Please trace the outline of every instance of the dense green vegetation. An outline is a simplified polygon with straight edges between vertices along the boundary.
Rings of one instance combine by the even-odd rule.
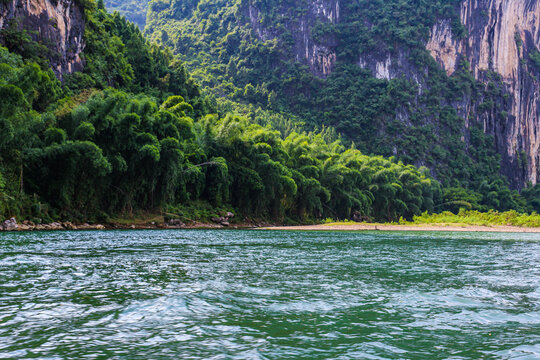
[[[15,51],[40,48],[24,33],[11,28],[8,43],[4,32],[0,37],[5,47],[0,47],[0,193],[0,217],[18,216],[39,222],[60,219],[79,221],[102,221],[112,216],[140,211],[156,211],[188,218],[184,211],[195,205],[229,210],[249,217],[295,222],[327,218],[348,218],[355,214],[366,219],[393,221],[429,212],[457,208],[538,210],[538,187],[519,194],[508,189],[503,180],[496,176],[496,160],[488,145],[475,147],[473,156],[468,152],[437,172],[444,186],[434,179],[427,168],[415,166],[403,156],[393,157],[370,155],[368,142],[351,143],[340,139],[334,129],[325,127],[306,132],[294,112],[278,111],[288,106],[264,83],[251,87],[249,82],[239,96],[234,85],[222,89],[223,95],[232,94],[230,99],[216,97],[217,86],[212,85],[213,92],[201,91],[185,69],[180,58],[167,49],[146,41],[139,29],[117,13],[106,13],[103,2],[85,1],[85,70],[65,77],[63,83],[58,82],[40,51]],[[377,118],[381,99],[371,91],[378,87],[383,98],[400,83],[375,80],[361,70],[343,65],[343,69],[360,73],[330,82],[351,81],[368,92],[354,103],[361,107],[373,106],[373,122]],[[342,90],[325,86],[320,90],[329,92],[319,101],[328,102]],[[203,77],[198,67],[199,78],[208,85],[214,81],[214,76]],[[479,129],[474,133],[480,145],[486,141]],[[261,109],[260,94],[266,94],[267,104]],[[456,172],[464,176],[462,180],[449,181]],[[474,192],[461,186],[475,181]],[[448,147],[457,146],[457,140],[450,137]],[[309,81],[320,84],[322,80],[311,77]],[[261,59],[252,53],[249,62]],[[456,115],[446,108],[450,120]],[[446,178],[441,175],[446,168],[449,173]],[[306,99],[305,106],[315,105]],[[367,105],[360,102],[371,98]],[[299,74],[309,74],[299,68]]]
[[[307,3],[300,1],[267,1],[253,3],[260,10],[257,25],[270,34],[265,42],[253,30],[249,14],[250,1],[214,0],[179,2],[153,0],[150,5],[149,21],[146,33],[154,40],[174,47],[201,84],[213,88],[216,93],[240,102],[245,102],[297,116],[314,127],[323,125],[332,126],[352,140],[363,152],[398,157],[406,163],[429,166],[443,183],[458,182],[466,186],[477,180],[471,178],[471,173],[497,173],[490,164],[498,162],[489,139],[478,139],[489,144],[474,145],[487,156],[478,157],[468,153],[466,146],[460,139],[464,122],[449,105],[465,96],[479,96],[476,81],[464,71],[450,80],[425,50],[423,41],[427,39],[431,27],[440,15],[456,19],[453,6],[457,1],[436,2],[414,1],[376,1],[358,0],[341,4],[342,18],[338,24],[329,23],[326,18],[306,19]],[[379,53],[381,57],[403,50],[411,67],[426,67],[425,87],[430,88],[417,99],[419,88],[405,77],[390,81],[375,79],[369,71],[361,69],[357,64],[359,58]],[[309,35],[318,44],[332,43],[338,58],[337,65],[329,78],[323,79],[314,76],[305,64],[295,60],[306,55],[296,53],[296,45],[305,34],[298,34],[300,17],[305,22],[315,22]],[[410,126],[395,120],[399,109],[410,118]],[[454,159],[463,166],[454,166]]]
[[[191,202],[201,201],[261,218],[302,220],[327,216],[348,217],[355,211],[364,216],[389,220],[433,210],[441,196],[440,185],[424,170],[389,159],[366,156],[352,146],[346,148],[330,129],[315,133],[297,132],[289,128],[287,137],[269,127],[253,123],[245,116],[212,114],[228,106],[202,96],[182,65],[167,51],[146,42],[137,28],[117,14],[110,15],[100,5],[87,8],[85,71],[66,76],[64,84],[59,83],[50,69],[0,47],[1,128],[4,135],[0,144],[0,213],[4,217],[15,215],[41,221],[63,218],[79,221],[104,219],[110,215],[138,210],[162,210],[172,213]],[[255,115],[263,123],[268,113]]]
[[[424,47],[432,26],[442,17],[451,21],[454,34],[459,37],[467,36],[456,12],[457,0],[435,1],[407,0],[359,0],[340,2],[340,21],[336,25],[323,16],[310,17],[305,1],[194,0],[181,2],[162,0],[153,0],[150,4],[145,33],[154,41],[171,46],[199,82],[218,96],[242,103],[279,113],[286,118],[293,117],[313,129],[330,126],[343,136],[346,144],[353,142],[362,153],[395,157],[406,164],[428,167],[435,178],[447,189],[445,193],[446,203],[480,209],[523,209],[523,202],[508,190],[508,180],[500,175],[500,156],[496,153],[492,138],[483,132],[482,124],[469,119],[467,127],[463,115],[455,111],[464,103],[472,103],[478,118],[484,115],[505,118],[503,84],[495,73],[487,85],[476,81],[470,73],[468,64],[464,62],[452,77],[448,77]],[[297,50],[306,35],[316,44],[333,49],[338,57],[332,73],[326,78],[315,76],[308,66],[304,53]],[[401,69],[406,75],[389,80],[374,78],[371,72],[358,66],[358,59],[383,61],[397,53],[401,59]],[[312,25],[307,34],[301,33],[300,22]],[[410,74],[416,74],[421,77],[415,80]]]
[[[468,210],[462,208],[456,212],[444,211],[440,213],[431,213],[425,212],[420,215],[415,215],[412,220],[402,218],[395,222],[389,223],[368,223],[371,225],[405,225],[409,226],[420,225],[431,225],[439,227],[452,225],[455,226],[511,226],[535,228],[540,227],[540,216],[537,212],[530,213],[519,213],[514,210],[504,212],[500,212],[492,210],[482,212],[475,210]],[[333,218],[327,218],[324,223],[325,226],[348,226],[364,224],[350,220],[336,222]]]
[[[521,214],[514,211],[503,212],[491,211],[487,212],[469,211],[461,210],[456,214],[449,212],[445,212],[438,214],[431,214],[425,213],[419,216],[415,216],[411,224],[455,224],[481,226],[508,226],[531,227],[540,227],[540,215],[536,213],[532,214]],[[404,222],[408,224],[410,222]]]

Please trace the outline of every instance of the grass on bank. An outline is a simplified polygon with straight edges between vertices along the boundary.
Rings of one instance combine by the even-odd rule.
[[[467,211],[462,209],[457,215],[450,212],[444,212],[440,214],[429,214],[425,213],[419,216],[414,217],[412,224],[461,224],[479,226],[506,226],[529,227],[540,227],[540,215],[536,213],[529,214],[523,213],[519,213],[513,210],[505,212],[500,212],[491,210],[487,212],[482,212],[471,210]]]
[[[540,227],[540,214],[534,212],[530,214],[519,213],[513,210],[505,212],[500,212],[491,210],[487,212],[481,212],[473,210],[467,210],[461,209],[457,215],[451,212],[445,212],[438,214],[429,214],[426,212],[419,216],[415,216],[412,221],[408,221],[402,218],[399,222],[391,223],[369,223],[369,225],[441,225],[486,226],[507,226],[526,227],[533,228]],[[351,221],[335,222],[327,218],[326,225],[330,226],[339,225],[352,225],[357,223]]]

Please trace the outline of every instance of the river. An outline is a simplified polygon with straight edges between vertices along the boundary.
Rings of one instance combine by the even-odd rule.
[[[540,359],[540,234],[477,233],[226,231],[168,230],[164,231],[119,231],[0,233],[0,359],[375,359]]]

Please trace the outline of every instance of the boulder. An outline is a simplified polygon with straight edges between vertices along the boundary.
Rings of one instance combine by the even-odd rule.
[[[369,217],[362,215],[360,212],[356,211],[352,214],[352,220],[356,222],[368,222],[370,221]]]
[[[24,224],[20,224],[17,229],[19,231],[30,231],[35,229],[35,227],[31,225],[23,223]]]
[[[226,217],[230,219],[233,218],[234,218],[235,214],[234,216],[234,213],[230,212],[227,212]]]
[[[6,231],[12,231],[17,230],[19,226],[18,225],[16,220],[13,216],[12,218],[5,221],[1,224],[1,227]]]
[[[230,226],[230,223],[228,221],[224,221],[220,223],[221,225],[226,227]]]
[[[49,230],[62,230],[64,229],[61,223],[57,222],[52,222],[54,223],[49,224]]]
[[[68,221],[69,222],[65,222],[62,224],[65,229],[70,230],[77,230],[77,227],[72,223]]]
[[[166,224],[167,226],[172,227],[181,227],[185,225],[180,219],[170,219]]]
[[[103,225],[93,225],[86,223],[83,224],[76,227],[80,230],[101,230],[105,228]]]

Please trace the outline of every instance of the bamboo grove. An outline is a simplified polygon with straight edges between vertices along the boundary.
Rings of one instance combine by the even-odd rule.
[[[487,185],[485,197],[459,193],[462,189],[453,189],[460,203],[432,177],[428,169],[405,164],[392,158],[365,155],[352,144],[347,145],[330,129],[309,132],[300,130],[282,131],[234,111],[224,112],[224,102],[212,95],[205,95],[171,51],[145,41],[139,29],[118,14],[107,14],[101,2],[86,1],[85,66],[84,72],[67,75],[60,82],[40,55],[42,46],[31,39],[25,31],[11,27],[0,32],[3,45],[0,49],[0,218],[15,216],[41,221],[61,219],[77,221],[102,221],[113,215],[140,210],[159,211],[187,204],[204,203],[214,207],[229,208],[245,216],[284,221],[305,221],[328,218],[349,218],[354,215],[373,220],[391,221],[461,205],[474,209],[493,208],[487,201],[495,199],[500,204],[517,204],[519,210],[532,211],[535,207],[517,192],[495,192]]]

